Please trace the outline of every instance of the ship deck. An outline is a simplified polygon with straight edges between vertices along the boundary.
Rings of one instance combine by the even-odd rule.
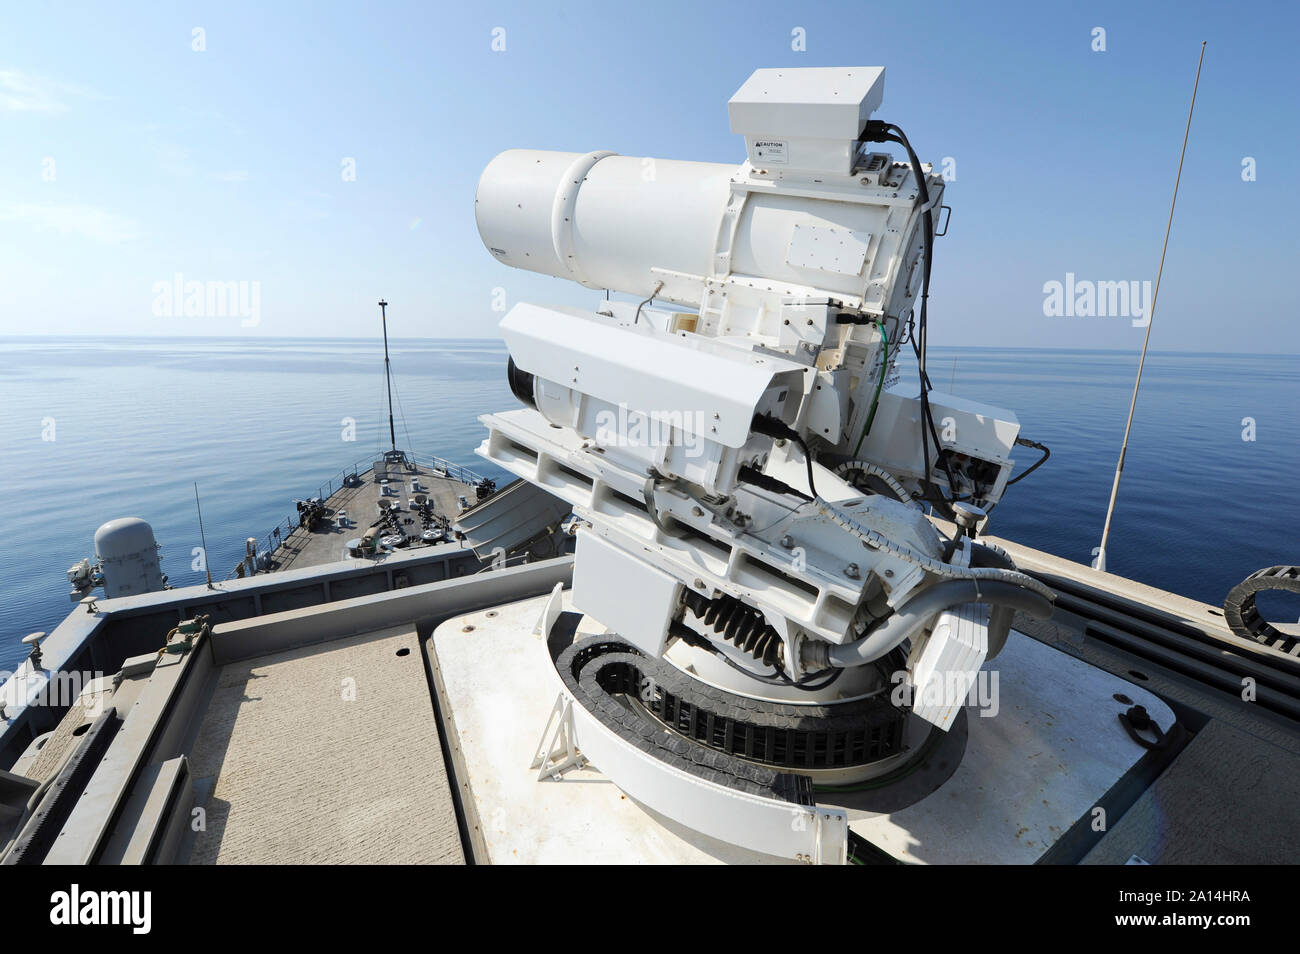
[[[35,783],[77,769],[58,754],[86,752],[89,780],[46,799],[59,823],[28,826],[39,840],[10,852],[49,862],[428,862],[617,861],[628,863],[779,860],[705,839],[635,801],[592,765],[541,780],[529,763],[557,694],[536,620],[541,606],[563,608],[553,589],[569,581],[573,561],[567,557],[455,577],[448,571],[433,580],[221,622],[188,654],[128,658],[121,680],[86,691],[42,749],[34,744],[12,770]],[[899,862],[1179,863],[1290,862],[1300,856],[1294,806],[1300,798],[1300,659],[1231,635],[1214,608],[998,540],[1020,565],[1058,591],[1057,614],[1044,624],[1019,617],[1004,670],[1000,717],[966,719],[965,755],[949,780],[912,806],[847,805],[853,831]],[[1169,744],[1145,753],[1124,734],[1115,714],[1132,701],[1142,702],[1167,732]],[[136,612],[144,600],[214,598],[198,588],[124,600]],[[272,593],[284,573],[240,581],[237,589]],[[189,833],[194,809],[203,809],[205,830]],[[1106,809],[1106,829],[1093,826],[1096,806]],[[1248,700],[1241,691],[1248,675],[1259,692]],[[989,785],[1011,785],[1011,797],[999,798]],[[585,620],[573,632],[594,632]]]
[[[355,486],[341,486],[324,500],[325,517],[313,531],[300,525],[293,528],[271,552],[268,570],[272,572],[323,565],[346,559],[346,543],[378,527],[380,499],[392,500],[399,509],[398,517],[407,536],[406,550],[414,550],[428,545],[420,539],[421,523],[412,506],[412,480],[416,480],[436,512],[454,523],[460,510],[459,498],[463,496],[472,504],[476,499],[476,487],[451,475],[440,467],[415,463],[389,469],[372,468],[359,474]],[[347,526],[339,525],[339,512],[345,512],[349,522]],[[394,491],[393,495],[385,494],[386,486]]]
[[[188,862],[195,864],[435,863],[456,865],[464,861],[450,787],[441,757],[434,713],[428,702],[416,630],[408,625],[230,663],[221,668],[189,758],[195,789],[205,797],[206,825],[196,836]]]

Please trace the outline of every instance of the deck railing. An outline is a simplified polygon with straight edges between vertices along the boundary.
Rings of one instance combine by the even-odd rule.
[[[450,478],[471,486],[479,484],[485,478],[468,468],[434,455],[417,455],[407,452],[407,459],[424,468],[441,472]],[[257,554],[273,552],[300,524],[298,516],[294,513],[276,524],[258,543]],[[347,477],[353,474],[360,475],[371,469],[378,459],[370,459],[364,462],[354,462],[351,468],[344,469],[320,486],[314,495],[326,501],[338,489],[342,488]],[[239,566],[243,565],[242,561],[224,577],[230,579],[236,576]]]
[[[453,479],[472,486],[481,482],[484,477],[468,468],[436,456],[425,457],[409,454],[408,456],[418,465],[424,466],[430,469],[440,470]]]

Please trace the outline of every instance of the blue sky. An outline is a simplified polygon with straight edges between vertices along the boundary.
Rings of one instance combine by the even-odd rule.
[[[479,171],[500,150],[520,146],[740,163],[744,144],[728,130],[726,101],[753,69],[765,66],[882,65],[887,69],[883,118],[903,126],[924,161],[955,159],[950,232],[936,244],[930,340],[936,345],[1137,348],[1143,332],[1125,319],[1044,317],[1044,282],[1154,278],[1200,40],[1209,42],[1152,344],[1156,349],[1300,353],[1295,286],[1297,133],[1293,55],[1300,19],[1294,4],[721,3],[448,5],[410,3],[14,4],[5,5],[0,43],[0,334],[366,336],[376,333],[374,301],[385,295],[395,335],[494,337],[493,288],[505,288],[507,301],[586,302],[597,294],[562,281],[505,269],[483,249],[474,226],[473,197]],[[156,283],[184,280],[257,282],[261,311],[254,327],[236,317],[155,315]],[[1242,158],[1255,158],[1257,181],[1242,181]],[[1105,28],[1106,51],[1093,51],[1093,28]],[[806,33],[806,52],[792,50],[793,29]],[[490,48],[497,27],[505,29],[505,51]],[[355,159],[355,181],[342,178],[347,158]]]

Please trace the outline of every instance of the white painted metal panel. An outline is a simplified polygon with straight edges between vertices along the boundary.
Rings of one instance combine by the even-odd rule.
[[[597,619],[652,657],[661,656],[667,637],[667,629],[676,606],[679,584],[675,578],[614,546],[594,532],[582,531],[578,535],[575,559],[573,602],[581,611]]]
[[[499,327],[516,364],[525,371],[589,395],[645,413],[687,412],[683,419],[690,425],[702,413],[706,429],[702,436],[731,447],[742,447],[748,440],[754,409],[778,367],[774,358],[758,365],[753,356],[741,351],[712,353],[685,346],[674,336],[652,332],[648,327],[640,334],[614,324],[520,302],[507,315]]]
[[[879,847],[908,863],[951,864],[1032,864],[1080,818],[1091,811],[1109,790],[1147,752],[1129,737],[1116,716],[1134,703],[1144,706],[1154,721],[1167,733],[1176,719],[1168,706],[1152,693],[1013,630],[1004,649],[981,675],[981,696],[987,694],[996,706],[968,709],[968,742],[958,770],[937,791],[909,807],[884,815],[851,810],[851,828]],[[1116,701],[1115,694],[1126,696],[1132,703]]]
[[[728,102],[731,132],[743,135],[785,136],[815,139],[856,139],[864,122],[883,102],[884,67],[769,68],[756,70]]]
[[[813,269],[843,275],[858,275],[865,265],[871,237],[870,233],[848,229],[795,223],[791,232],[786,258],[787,263],[797,267]]]

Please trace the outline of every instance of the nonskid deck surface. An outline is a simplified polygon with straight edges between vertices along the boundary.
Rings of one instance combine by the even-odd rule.
[[[360,483],[354,487],[340,487],[325,500],[328,516],[313,532],[299,526],[294,528],[272,553],[272,570],[299,569],[342,560],[347,541],[358,537],[375,524],[379,513],[378,502],[383,495],[383,487],[372,469],[360,474]],[[422,526],[410,507],[412,478],[418,480],[436,512],[454,521],[459,511],[459,496],[465,496],[472,504],[476,498],[475,488],[426,465],[416,465],[415,471],[393,466],[388,485],[397,492],[390,499],[400,504],[400,518],[408,535],[419,535]],[[338,526],[335,516],[340,509],[346,511],[350,522],[346,527]],[[412,542],[410,547],[419,547],[420,543]]]
[[[206,811],[206,828],[195,838],[190,863],[277,864],[352,863],[464,863],[457,821],[414,627],[399,627],[224,665],[190,757],[198,804]]]

